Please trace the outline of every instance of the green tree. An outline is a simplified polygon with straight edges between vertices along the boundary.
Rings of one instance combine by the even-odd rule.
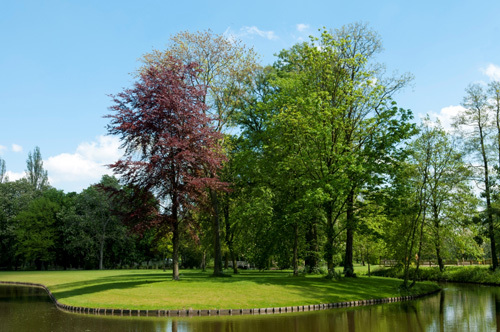
[[[496,131],[496,137],[495,144],[498,155],[498,159],[496,167],[497,167],[497,171],[500,170],[500,81],[491,81],[488,85],[487,93],[489,98],[489,105],[491,110],[494,115],[493,120]]]
[[[109,195],[105,190],[105,188],[119,189],[119,184],[116,178],[104,175],[98,185],[91,186],[83,191],[78,197],[76,203],[82,214],[82,222],[90,227],[87,228],[89,235],[93,237],[98,245],[98,252],[99,270],[105,269],[103,264],[105,245],[107,240],[114,240],[117,232],[121,225],[117,215],[119,207],[114,206],[113,202]]]
[[[454,124],[456,128],[460,129],[460,133],[467,145],[467,147],[473,162],[481,162],[480,170],[481,174],[477,174],[483,184],[483,194],[486,201],[486,208],[488,235],[490,241],[492,260],[492,269],[498,268],[498,259],[496,249],[496,245],[492,204],[492,192],[493,184],[491,155],[488,147],[490,143],[492,133],[491,128],[492,117],[487,96],[483,88],[478,84],[472,84],[467,87],[466,94],[462,103],[464,109],[457,117]]]
[[[48,176],[47,172],[43,167],[43,162],[39,147],[35,147],[33,153],[29,152],[27,162],[27,166],[26,175],[29,182],[35,189],[40,191],[45,189],[49,185],[48,180]]]
[[[420,216],[422,218],[421,225],[419,248],[417,254],[421,259],[424,242],[424,226],[429,228],[429,235],[435,249],[435,253],[441,272],[444,268],[442,253],[443,233],[458,226],[461,219],[475,209],[476,200],[469,185],[469,180],[472,174],[470,169],[463,159],[463,155],[439,123],[432,123],[428,118],[424,120],[420,136],[410,145],[410,162],[414,164],[416,173],[413,182],[421,184],[421,205],[422,212]],[[421,260],[417,259],[417,274]]]
[[[20,212],[26,210],[31,201],[38,196],[38,195],[25,178],[16,181],[0,183],[0,253],[0,267],[11,269],[17,268],[20,257],[15,255],[18,246],[16,232],[18,221],[16,217]]]
[[[24,258],[25,262],[29,264],[35,264],[38,270],[46,268],[48,264],[55,262],[59,239],[60,235],[58,227],[58,219],[57,215],[61,208],[62,197],[64,193],[55,189],[48,189],[39,197],[30,202],[26,210],[21,211],[15,218],[17,222],[15,233],[16,232],[17,247],[16,254]]]
[[[277,77],[273,82],[278,92],[275,109],[280,111],[274,121],[282,129],[275,144],[288,151],[294,160],[289,165],[299,174],[303,174],[311,187],[319,191],[315,196],[323,196],[327,238],[325,250],[329,271],[333,274],[333,242],[336,235],[334,229],[336,223],[344,216],[346,233],[345,275],[353,276],[352,252],[353,248],[353,237],[356,227],[356,200],[361,189],[370,182],[381,182],[381,175],[391,162],[390,156],[400,142],[412,135],[413,126],[408,122],[411,118],[411,112],[396,107],[390,97],[408,82],[408,78],[384,79],[382,73],[370,68],[368,60],[378,48],[378,42],[372,40],[373,36],[367,33],[364,25],[352,25],[334,34],[324,31],[319,39],[312,39],[310,43],[297,44],[290,50],[282,51],[276,64],[278,70]],[[349,35],[346,31],[355,32]]]

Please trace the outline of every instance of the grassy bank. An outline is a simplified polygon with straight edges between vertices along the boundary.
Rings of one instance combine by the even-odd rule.
[[[446,266],[443,272],[440,271],[438,267],[424,267],[419,269],[417,280],[436,281],[459,282],[478,283],[483,284],[500,285],[500,270],[494,271],[490,270],[488,266]],[[396,278],[403,278],[403,271],[398,269],[390,268],[392,269],[381,269],[374,272],[375,275]],[[410,271],[411,278],[413,278],[415,271],[414,267]]]
[[[399,290],[400,280],[390,278],[374,277],[343,278],[337,281],[328,280],[318,275],[312,276],[292,277],[289,271],[243,271],[241,274],[222,278],[212,278],[209,273],[196,270],[182,271],[181,280],[176,282],[171,280],[171,273],[154,270],[111,270],[109,271],[70,271],[0,272],[0,281],[10,281],[40,283],[46,285],[60,302],[68,305],[99,308],[160,309],[219,309],[256,308],[290,306],[383,298],[401,296]],[[434,283],[421,283],[413,290],[414,294],[429,292],[438,288]]]

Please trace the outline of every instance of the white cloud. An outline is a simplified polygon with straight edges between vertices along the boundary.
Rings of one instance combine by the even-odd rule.
[[[83,142],[77,148],[75,153],[64,153],[51,157],[44,161],[44,168],[48,171],[50,184],[55,187],[69,191],[80,191],[90,185],[99,181],[102,176],[106,174],[111,175],[112,171],[105,166],[118,160],[122,155],[119,149],[120,142],[118,138],[110,136],[98,136],[97,141],[89,142]]]
[[[234,32],[231,28],[227,28],[223,35],[225,35],[231,40],[233,40],[237,38],[247,37],[247,36],[251,37],[256,35],[257,36],[270,40],[275,40],[279,39],[274,32],[275,31],[267,31],[261,30],[257,27],[255,26],[247,27],[249,26],[245,26],[241,28],[240,28],[239,32]]]
[[[7,151],[7,147],[0,145],[0,156],[6,149]]]
[[[307,24],[299,23],[301,24],[297,24],[296,27],[297,31],[302,32],[303,32],[311,27]]]
[[[8,180],[11,181],[16,181],[24,177],[25,177],[26,173],[25,172],[19,173],[10,171],[6,171],[5,175]]]
[[[493,64],[489,64],[489,65],[485,70],[484,68],[483,73],[487,75],[491,80],[494,80],[499,81],[500,79],[500,67]]]
[[[441,123],[442,126],[445,130],[450,131],[452,130],[452,124],[454,120],[455,117],[460,113],[465,110],[463,106],[457,105],[451,105],[441,109],[439,113],[433,112],[429,114],[432,120],[433,119],[438,119]]]
[[[17,152],[21,152],[23,151],[23,147],[17,144],[12,144],[12,151]]]

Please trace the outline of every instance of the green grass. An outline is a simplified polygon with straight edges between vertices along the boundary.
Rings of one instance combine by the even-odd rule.
[[[181,281],[171,281],[171,273],[158,270],[109,270],[104,271],[46,271],[0,272],[0,281],[11,281],[40,283],[46,285],[62,304],[95,308],[136,309],[229,309],[279,307],[393,297],[400,296],[399,288],[400,280],[390,278],[374,277],[342,278],[338,280],[328,280],[320,275],[293,277],[289,271],[243,271],[238,275],[221,278],[210,277],[210,272],[202,272],[198,270],[181,270]],[[428,282],[419,284],[414,293],[428,292],[436,289],[437,285]]]

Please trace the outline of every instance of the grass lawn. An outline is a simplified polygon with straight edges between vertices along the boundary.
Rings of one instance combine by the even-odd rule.
[[[401,296],[399,290],[400,280],[390,278],[374,277],[343,278],[337,281],[326,279],[319,275],[292,277],[290,271],[243,271],[238,275],[220,278],[213,278],[210,271],[204,272],[197,270],[181,270],[181,281],[171,281],[171,271],[163,272],[159,270],[105,270],[103,271],[42,271],[0,272],[0,281],[10,281],[40,283],[46,285],[62,304],[95,308],[134,309],[217,309],[263,308],[327,303]],[[437,284],[423,281],[416,286],[413,293],[424,293],[437,289]]]

